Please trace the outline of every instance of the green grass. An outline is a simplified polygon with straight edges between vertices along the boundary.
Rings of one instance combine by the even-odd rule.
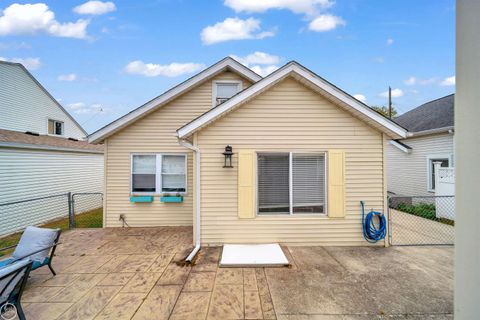
[[[100,208],[76,215],[76,228],[101,228],[103,225],[103,208]],[[69,229],[69,222],[67,217],[62,219],[56,220],[39,226],[54,229],[59,227],[62,231]],[[17,244],[23,232],[19,232],[5,237],[0,239],[0,248],[7,247],[11,245]],[[3,251],[0,252],[0,257],[8,254],[14,251],[14,248]]]
[[[432,220],[451,225],[454,225],[454,221],[448,219],[442,218],[436,218],[436,209],[434,204],[428,203],[420,203],[413,205],[411,204],[399,203],[396,209],[410,214],[418,216],[423,218]]]

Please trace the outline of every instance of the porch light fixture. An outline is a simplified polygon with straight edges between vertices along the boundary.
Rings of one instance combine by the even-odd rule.
[[[225,147],[225,151],[223,152],[224,158],[224,164],[223,168],[233,168],[232,163],[233,149],[230,145],[228,145]]]

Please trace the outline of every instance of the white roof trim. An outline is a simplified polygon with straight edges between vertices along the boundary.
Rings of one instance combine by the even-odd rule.
[[[27,149],[39,150],[56,151],[68,152],[79,153],[102,154],[103,154],[103,151],[88,149],[61,147],[45,145],[33,144],[20,143],[12,142],[0,142],[0,148],[4,148]]]
[[[443,133],[453,133],[454,131],[454,126],[447,126],[449,127],[444,127],[426,130],[414,132],[409,132],[407,136],[407,138],[417,137],[422,136],[434,134]]]
[[[363,115],[369,118],[383,127],[391,135],[398,135],[394,138],[405,138],[407,135],[407,130],[390,120],[384,117],[367,106],[325,80],[295,62],[289,62],[288,64],[269,75],[238,94],[227,101],[214,108],[177,130],[177,134],[179,138],[187,137],[207,124],[213,121],[219,116],[233,108],[238,104],[245,101],[248,98],[260,92],[267,87],[294,72],[318,87],[354,109]]]
[[[98,143],[115,132],[135,121],[146,113],[152,111],[179,96],[192,87],[213,76],[227,68],[240,74],[253,82],[259,81],[262,77],[253,71],[232,58],[231,57],[227,57],[180,84],[136,109],[114,121],[93,133],[88,136],[88,141],[91,143]]]
[[[394,140],[390,140],[389,143],[393,146],[394,146],[400,150],[408,154],[411,153],[412,150],[408,148]]]

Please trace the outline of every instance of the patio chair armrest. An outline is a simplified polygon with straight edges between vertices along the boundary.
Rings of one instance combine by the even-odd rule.
[[[21,260],[38,253],[43,251],[49,249],[56,247],[61,242],[56,242],[50,246],[46,247],[45,247],[34,252],[29,253],[29,254],[16,259],[12,262],[16,261]]]
[[[14,248],[18,245],[16,244],[12,245],[6,247],[0,248],[0,251],[3,251]]]

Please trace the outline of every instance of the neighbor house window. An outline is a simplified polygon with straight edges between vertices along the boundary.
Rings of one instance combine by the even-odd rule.
[[[214,81],[213,84],[213,97],[214,101],[213,102],[214,106],[218,105],[224,102],[236,94],[241,90],[241,82],[239,81]]]
[[[53,135],[63,135],[64,133],[64,123],[60,121],[49,119],[48,122],[48,134]]]
[[[443,167],[449,167],[451,162],[451,157],[446,155],[447,156],[438,156],[428,157],[427,166],[428,166],[427,170],[428,180],[428,190],[432,192],[435,191],[435,162],[441,162],[440,166]]]
[[[186,155],[180,154],[136,154],[132,156],[132,193],[186,193]]]
[[[325,213],[325,193],[326,188],[325,183],[325,153],[314,154],[302,153],[259,153],[257,158],[258,174],[258,214],[300,214]]]

